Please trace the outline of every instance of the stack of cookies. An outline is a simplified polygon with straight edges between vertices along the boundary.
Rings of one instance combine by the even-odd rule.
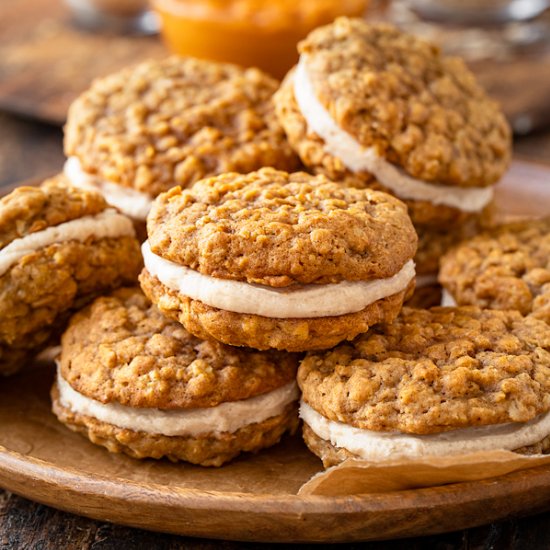
[[[68,158],[64,174],[71,184],[101,192],[107,201],[134,219],[144,237],[143,221],[151,208],[143,251],[146,264],[140,285],[155,307],[135,287],[101,298],[74,317],[63,337],[57,380],[53,390],[54,411],[65,424],[112,450],[138,457],[166,457],[206,465],[219,465],[243,451],[256,450],[274,444],[284,432],[296,430],[298,391],[295,378],[299,357],[294,352],[328,348],[365,331],[375,323],[393,320],[414,288],[417,237],[403,204],[391,196],[371,190],[346,189],[319,176],[293,172],[300,163],[275,115],[273,96],[278,83],[258,70],[183,58],[147,62],[96,82],[70,108],[64,144]]]
[[[494,185],[504,173],[510,158],[511,140],[509,127],[499,107],[489,99],[461,60],[442,56],[437,47],[386,25],[373,25],[361,20],[342,18],[332,24],[315,30],[299,45],[300,60],[295,69],[290,72],[276,96],[277,113],[292,146],[308,169],[349,185],[384,190],[405,201],[419,237],[419,248],[415,259],[418,273],[417,288],[435,284],[439,259],[453,243],[472,235],[488,220]]]
[[[26,283],[18,287],[19,302],[9,307],[18,314],[5,318],[2,356],[20,357],[28,351],[12,327],[30,308],[32,321],[26,329],[33,352],[50,339],[49,327],[65,327],[66,313],[121,283],[133,285],[100,297],[73,316],[63,336],[57,376],[52,392],[54,412],[65,425],[114,452],[218,467],[240,453],[267,448],[297,429],[299,392],[306,445],[329,466],[351,457],[372,461],[505,449],[527,454],[550,451],[550,361],[548,221],[495,230],[448,252],[448,247],[486,223],[495,183],[504,172],[510,156],[510,132],[499,108],[489,100],[460,61],[443,57],[433,46],[390,27],[341,18],[317,30],[300,45],[301,60],[272,99],[278,84],[260,71],[196,60],[172,58],[143,64],[94,83],[72,106],[66,127],[66,173],[50,189],[17,191],[0,212],[8,284],[41,276],[54,259],[69,256],[66,289],[55,276],[46,294],[26,299]],[[421,285],[434,282],[440,257],[446,252],[440,278],[457,302],[482,306],[422,309],[402,308],[414,291],[417,269]],[[108,207],[98,192],[137,223],[144,241],[140,256],[130,220]],[[98,255],[71,254],[83,242]],[[94,220],[99,217],[120,232],[98,229]],[[296,172],[300,160],[313,174]]]
[[[186,58],[171,57],[160,61],[149,61],[98,80],[70,106],[65,131],[66,175],[72,185],[99,190],[110,204],[135,220],[140,234],[154,197],[176,185],[186,187],[204,177],[231,171],[246,173],[268,165],[290,172],[299,166],[297,157],[288,144],[275,115],[272,97],[278,85],[277,81],[257,69],[244,69],[231,65]]]
[[[134,281],[142,266],[139,248],[131,221],[108,206],[99,194],[67,186],[60,176],[43,183],[40,187],[20,187],[0,200],[0,375],[11,374],[19,370],[37,354],[56,341],[65,326],[69,315],[97,296],[109,290]]]
[[[216,467],[244,451],[256,451],[276,443],[285,431],[294,431],[298,425],[297,405],[299,394],[296,379],[299,356],[294,352],[327,348],[367,330],[372,324],[393,321],[414,286],[414,256],[417,238],[403,203],[378,191],[346,188],[328,181],[323,177],[266,168],[245,175],[230,173],[204,180],[185,190],[178,186],[156,197],[148,221],[148,239],[142,247],[145,266],[139,281],[152,306],[138,289],[126,289],[100,299],[74,317],[63,337],[57,380],[53,390],[54,411],[62,422],[112,451],[124,452],[138,458],[163,457]]]

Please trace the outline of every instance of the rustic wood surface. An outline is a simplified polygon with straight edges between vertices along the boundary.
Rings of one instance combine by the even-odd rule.
[[[157,37],[127,37],[93,33],[80,29],[73,23],[70,11],[62,0],[20,0],[16,2],[4,0],[0,5],[0,109],[60,124],[64,122],[67,108],[73,99],[88,86],[92,79],[149,57],[157,58],[168,54]],[[550,49],[524,55],[520,60],[505,57],[497,62],[478,61],[470,65],[492,95],[501,102],[506,113],[517,129],[524,131],[550,122],[550,77]]]
[[[80,93],[87,88],[93,78],[108,74],[125,66],[147,58],[166,56],[167,52],[157,37],[130,37],[93,33],[79,29],[73,22],[69,9],[62,0],[24,0],[10,1],[0,1],[0,108],[9,111],[60,124],[64,122],[68,105]]]

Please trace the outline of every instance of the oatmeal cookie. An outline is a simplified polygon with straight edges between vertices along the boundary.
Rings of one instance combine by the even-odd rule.
[[[389,195],[370,190],[346,188],[328,181],[325,177],[263,169],[247,175],[227,174],[199,182],[186,191],[176,187],[157,198],[148,219],[149,241],[143,245],[145,268],[140,278],[143,290],[163,312],[181,321],[189,331],[202,337],[213,337],[227,344],[298,351],[325,348],[368,329],[371,324],[395,317],[412,285],[414,270],[412,260],[416,247],[416,235],[402,203]]]
[[[186,187],[202,178],[230,171],[245,173],[267,165],[290,171],[298,167],[298,159],[286,141],[284,133],[275,115],[272,97],[278,86],[278,82],[257,69],[245,69],[232,65],[175,56],[162,60],[148,61],[95,81],[70,107],[65,132],[65,153],[70,159],[66,170],[74,184],[98,185],[111,203],[129,215],[144,220],[152,198],[175,185]]]
[[[336,316],[291,319],[265,317],[260,315],[237,313],[212,307],[169,289],[144,269],[139,279],[145,294],[169,317],[182,323],[191,332],[202,338],[211,338],[235,346],[248,346],[259,350],[280,349],[295,352],[330,348],[344,340],[351,339],[367,330],[381,319],[393,319],[405,301],[412,293],[415,284],[409,283],[407,289],[376,301],[358,312]]]
[[[313,177],[305,173],[288,173],[271,169],[263,169],[246,175],[231,173],[201,181],[189,190],[174,188],[157,199],[148,220],[149,243],[153,252],[167,259],[210,276],[280,287],[296,284],[322,284],[391,276],[413,256],[416,248],[416,238],[404,205],[389,195],[366,190],[346,189],[321,177]]]
[[[471,240],[465,241],[446,254],[441,261],[440,282],[459,305],[476,305],[483,308],[510,310],[517,310],[523,315],[529,315],[542,320],[550,325],[550,218],[501,225],[487,231]]]
[[[63,337],[58,369],[58,379],[53,389],[54,411],[62,422],[113,452],[124,452],[137,458],[167,458],[216,467],[245,451],[255,451],[278,442],[283,434],[296,429],[298,392],[295,381],[298,359],[296,355],[278,351],[263,352],[226,346],[215,341],[201,340],[191,335],[178,323],[168,319],[136,288],[124,288],[97,300],[73,317]]]
[[[0,247],[5,247],[14,240],[44,229],[48,227],[58,225],[85,216],[98,214],[106,208],[106,204],[103,198],[97,193],[90,193],[74,187],[69,194],[65,188],[68,183],[63,175],[58,175],[44,181],[40,187],[25,186],[19,187],[1,199],[0,222]]]
[[[58,336],[71,312],[104,291],[135,281],[142,264],[131,221],[109,208],[100,194],[66,187],[60,184],[60,178],[53,178],[40,187],[20,187],[0,200],[0,366],[0,374],[9,374],[19,369],[24,363]]]
[[[486,95],[462,60],[442,55],[436,46],[385,24],[371,24],[359,19],[338,18],[333,24],[315,29],[299,46],[300,55],[307,57],[308,73],[317,97],[339,126],[366,147],[374,146],[390,162],[399,166],[413,177],[446,185],[470,187],[485,186],[496,182],[503,174],[510,159],[510,129],[498,105]]]
[[[489,99],[461,60],[443,56],[436,46],[385,24],[371,24],[359,19],[338,18],[333,24],[316,29],[299,45],[300,61],[296,69],[288,75],[275,97],[277,113],[291,144],[307,167],[332,179],[361,187],[367,186],[391,192],[406,202],[414,225],[429,224],[440,229],[453,227],[457,220],[465,221],[490,203],[491,191],[486,188],[498,181],[508,166],[511,154],[511,132],[504,116],[497,104]]]
[[[382,458],[368,449],[369,441],[381,452],[384,445],[396,456],[423,452],[431,454],[437,446],[443,454],[457,452],[453,445],[457,440],[464,451],[497,448],[514,449],[538,444],[550,436],[550,327],[538,319],[522,317],[518,312],[483,310],[474,307],[452,308],[436,308],[428,310],[404,308],[394,323],[378,325],[349,344],[343,344],[323,354],[310,353],[301,363],[298,373],[298,382],[303,394],[302,415],[307,425],[306,441],[331,463],[336,459],[335,450],[317,439],[330,440],[333,447],[344,447],[336,453],[344,457],[346,450],[367,459]],[[502,443],[512,433],[516,439]]]

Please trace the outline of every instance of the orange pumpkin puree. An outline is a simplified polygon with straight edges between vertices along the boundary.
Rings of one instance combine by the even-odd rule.
[[[281,79],[298,59],[296,44],[316,27],[330,22],[339,15],[360,16],[365,12],[369,0],[153,0],[152,4],[161,19],[163,37],[168,46],[174,53],[235,63],[245,66],[256,66]]]

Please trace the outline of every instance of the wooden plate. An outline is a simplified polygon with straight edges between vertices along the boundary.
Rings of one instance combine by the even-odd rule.
[[[202,537],[257,541],[350,541],[395,538],[457,530],[487,523],[513,515],[533,513],[550,509],[550,467],[541,467],[479,482],[455,484],[434,488],[336,498],[296,496],[298,488],[321,468],[320,461],[308,452],[299,437],[289,438],[269,451],[240,458],[220,469],[208,469],[165,461],[137,461],[124,456],[110,454],[60,425],[50,411],[49,388],[53,379],[53,365],[38,364],[14,377],[0,381],[0,486],[26,497],[63,510],[94,518],[148,529]],[[538,215],[550,213],[550,168],[516,162],[499,190],[498,202],[501,210],[514,215]]]

